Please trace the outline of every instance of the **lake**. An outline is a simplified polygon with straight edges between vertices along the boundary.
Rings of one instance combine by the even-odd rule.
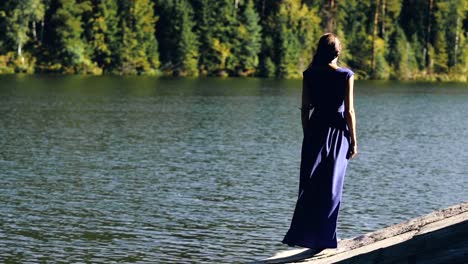
[[[258,259],[289,248],[280,243],[289,226],[297,196],[302,131],[300,127],[300,81],[248,79],[202,79],[198,80],[109,77],[0,76],[0,261],[15,263],[43,262],[138,263],[237,263]],[[434,83],[357,81],[355,91],[359,153],[348,168],[339,220],[338,237],[349,238],[465,201],[468,197],[468,89],[464,83]]]

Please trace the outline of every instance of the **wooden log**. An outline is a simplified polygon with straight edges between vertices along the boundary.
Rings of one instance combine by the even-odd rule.
[[[274,263],[305,263],[312,264],[339,263],[343,264],[360,263],[429,263],[433,264],[440,263],[468,263],[468,201],[423,216],[370,233],[350,239],[339,241],[338,249],[328,249],[315,255],[311,250],[299,249],[280,252],[273,257],[254,262],[259,264]]]

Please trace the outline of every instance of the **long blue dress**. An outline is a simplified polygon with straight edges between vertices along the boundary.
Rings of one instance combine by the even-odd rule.
[[[337,247],[336,227],[346,169],[348,161],[347,157],[350,137],[344,114],[344,103],[348,80],[354,73],[346,68],[330,69],[314,69],[310,68],[303,72],[303,99],[309,107],[309,115],[304,133],[301,156],[299,194],[290,228],[283,240],[286,245],[320,249]]]

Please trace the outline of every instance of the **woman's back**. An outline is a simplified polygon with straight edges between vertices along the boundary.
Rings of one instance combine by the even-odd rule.
[[[304,83],[304,98],[309,104],[312,107],[319,111],[334,112],[344,112],[344,103],[348,79],[354,74],[350,69],[342,68],[334,69],[330,67],[316,68],[310,67],[303,73]]]

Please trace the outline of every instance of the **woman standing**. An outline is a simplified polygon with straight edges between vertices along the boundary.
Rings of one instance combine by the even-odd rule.
[[[357,146],[353,97],[354,73],[349,69],[337,66],[337,61],[341,51],[341,46],[337,36],[331,33],[327,33],[320,37],[316,53],[311,64],[303,73],[302,105],[301,116],[304,135],[301,158],[299,194],[290,228],[282,242],[291,246],[299,246],[313,249],[317,253],[326,248],[337,248],[336,228],[338,213],[341,200],[343,184],[348,160],[354,157],[357,153]]]

